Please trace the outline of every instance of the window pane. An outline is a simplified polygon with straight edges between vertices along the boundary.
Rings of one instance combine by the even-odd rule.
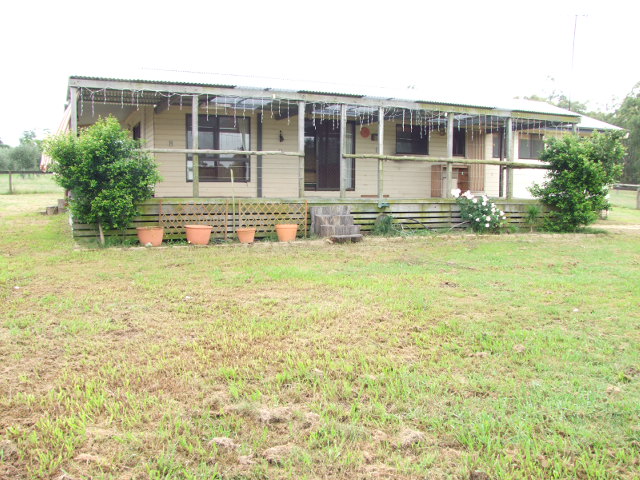
[[[219,149],[224,150],[249,150],[249,119],[245,118],[236,118],[234,123],[233,117],[220,117],[220,127],[219,138],[220,144]],[[223,156],[223,158],[232,158],[232,156]]]
[[[493,152],[492,154],[493,158],[500,158],[501,154],[500,149],[501,148],[502,136],[500,133],[493,133],[492,135],[493,149],[492,147]],[[503,158],[505,156],[505,152],[503,150],[502,154]]]
[[[403,131],[402,125],[396,125],[396,153],[403,154],[419,154],[424,155],[428,154],[428,136],[421,131],[420,127],[414,127],[412,128],[406,125]]]
[[[250,150],[250,119],[225,116],[209,116],[208,120],[205,115],[199,115],[199,148],[204,149],[233,150]],[[245,182],[249,181],[249,157],[241,154],[229,154],[225,155],[199,155],[199,181],[222,181],[227,182],[231,181],[231,171],[233,171],[234,181]],[[187,115],[187,148],[192,148],[191,121],[191,115]],[[192,155],[187,155],[187,181],[193,181]]]
[[[453,128],[453,155],[458,156],[465,156],[466,146],[466,129],[462,128]]]

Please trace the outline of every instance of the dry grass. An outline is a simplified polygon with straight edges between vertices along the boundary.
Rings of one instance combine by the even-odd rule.
[[[339,246],[320,245],[278,248],[75,249],[64,217],[44,217],[13,205],[13,214],[0,215],[0,478],[237,478],[468,478],[476,469],[496,478],[637,478],[639,470],[640,333],[638,326],[640,237],[631,234],[430,237]]]

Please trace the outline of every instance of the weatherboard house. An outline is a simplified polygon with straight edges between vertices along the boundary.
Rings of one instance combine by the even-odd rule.
[[[388,89],[347,87],[280,80],[261,80],[184,72],[154,72],[151,78],[71,76],[68,85],[68,104],[61,127],[75,132],[94,123],[100,117],[113,115],[155,156],[163,180],[156,186],[155,197],[142,206],[138,224],[175,221],[171,215],[187,215],[189,211],[215,216],[224,235],[239,223],[260,222],[260,212],[274,216],[282,214],[282,205],[304,205],[305,214],[298,220],[307,224],[307,207],[315,205],[348,204],[365,230],[381,212],[391,213],[400,224],[432,226],[452,225],[457,211],[450,193],[454,187],[497,199],[513,222],[520,220],[530,199],[528,187],[544,178],[545,168],[538,159],[545,136],[576,132],[583,135],[618,127],[541,102],[515,99],[497,106],[461,98],[454,102],[408,88],[395,92]],[[78,226],[76,234],[82,236],[82,226]],[[44,169],[49,159],[43,158]]]

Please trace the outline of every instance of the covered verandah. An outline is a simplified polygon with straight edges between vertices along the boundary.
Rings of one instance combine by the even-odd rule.
[[[508,110],[490,107],[435,103],[349,94],[278,90],[221,85],[190,85],[72,77],[70,83],[71,128],[77,131],[79,119],[84,126],[100,115],[115,114],[124,119],[123,111],[142,111],[141,116],[150,127],[143,128],[146,149],[158,157],[187,158],[192,166],[189,174],[190,192],[179,196],[204,197],[230,197],[234,189],[222,188],[224,183],[243,182],[233,166],[226,168],[228,178],[203,192],[201,173],[212,159],[232,165],[231,159],[250,158],[254,173],[251,184],[237,196],[262,198],[275,196],[265,186],[267,176],[280,178],[288,183],[282,198],[375,198],[379,200],[409,197],[397,194],[402,187],[392,188],[391,172],[411,178],[428,165],[433,165],[442,172],[443,184],[417,191],[411,198],[448,197],[456,184],[456,172],[492,165],[500,169],[500,189],[493,197],[513,198],[513,169],[545,169],[544,165],[515,161],[514,150],[518,131],[567,131],[576,127],[579,116]],[[204,146],[200,135],[190,135],[195,131],[201,132],[203,118],[227,116],[235,121],[248,115],[255,126],[255,140],[239,149]],[[187,140],[182,146],[162,145],[153,127],[172,109],[188,112]],[[317,129],[324,124],[335,138],[330,146],[335,150],[334,161],[320,167],[310,164],[309,128]],[[393,133],[384,130],[393,128],[442,143],[442,148],[420,153],[400,152]],[[501,138],[498,157],[486,154],[488,148],[480,146],[489,136]],[[465,132],[468,147],[462,156],[455,151],[459,142],[456,137],[461,130]],[[268,142],[263,132],[266,127],[279,132],[280,143]],[[347,138],[366,134],[371,139],[365,143],[347,142]],[[289,134],[283,142],[282,127],[285,123],[287,133],[297,126],[294,141]],[[355,161],[366,166],[367,175],[355,168]],[[325,188],[318,179],[323,171]],[[274,157],[285,161],[276,163]],[[481,194],[484,188],[475,188]]]

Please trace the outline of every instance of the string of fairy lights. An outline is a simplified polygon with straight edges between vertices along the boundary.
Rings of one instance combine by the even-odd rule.
[[[217,96],[206,94],[198,94],[207,119],[211,116],[233,116],[235,128],[237,124],[237,118],[246,116],[247,112],[259,114],[259,120],[264,121],[265,115],[277,120],[286,120],[289,126],[293,112],[297,114],[298,100],[270,96],[246,97],[229,95]],[[85,102],[89,104],[91,109],[91,116],[95,118],[95,105],[99,103],[112,105],[119,104],[121,108],[133,105],[138,111],[141,106],[152,106],[164,105],[168,111],[173,107],[182,110],[185,103],[190,104],[195,94],[178,93],[156,90],[146,90],[78,87],[79,114],[84,115]],[[422,138],[430,138],[435,133],[442,135],[446,133],[448,113],[447,109],[418,109],[389,106],[384,108],[384,118],[388,121],[396,121],[403,131],[416,132]],[[504,131],[507,117],[483,113],[455,113],[453,129],[468,131],[472,142],[475,136]],[[319,123],[329,123],[334,130],[339,128],[342,105],[334,102],[307,102],[306,113],[315,129]],[[554,130],[558,132],[572,129],[572,124],[567,122],[521,118],[512,118],[511,127],[512,131],[525,131],[530,134],[543,135],[545,131]],[[347,117],[356,121],[362,128],[379,120],[378,107],[355,105],[347,105]]]

